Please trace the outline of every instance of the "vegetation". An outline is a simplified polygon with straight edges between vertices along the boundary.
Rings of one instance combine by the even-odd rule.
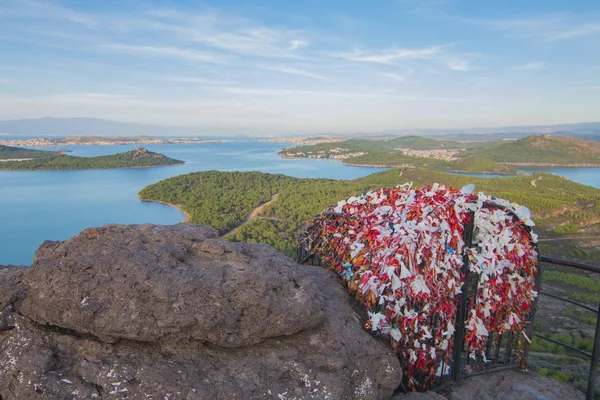
[[[329,206],[352,195],[375,188],[390,187],[410,181],[419,186],[436,182],[458,187],[473,183],[478,190],[528,206],[534,213],[537,234],[552,238],[558,226],[575,224],[578,229],[596,234],[600,231],[600,190],[572,182],[557,176],[546,174],[490,179],[450,174],[426,169],[409,168],[402,170],[395,169],[377,173],[351,181],[320,179],[304,179],[254,172],[225,172],[209,171],[175,177],[144,188],[139,194],[142,199],[157,200],[180,205],[191,214],[191,222],[214,226],[222,235],[243,223],[254,208],[269,201],[275,193],[278,199],[265,207],[259,217],[243,225],[229,238],[238,241],[267,243],[295,259],[297,249],[296,238],[303,224]],[[530,365],[543,375],[584,388],[588,361],[554,343],[535,337],[530,348]],[[567,309],[551,310],[569,322],[565,326],[553,317],[545,322],[540,312],[534,330],[588,352],[593,347],[593,340],[576,327],[595,327],[595,317],[585,313]],[[596,306],[600,300],[600,278],[588,275],[545,267],[543,279],[545,289],[554,287],[571,299]],[[600,250],[593,248],[586,249],[569,244],[569,240],[559,237],[559,242],[541,242],[543,254],[600,261]],[[535,186],[530,183],[533,178],[537,181]],[[563,248],[557,243],[566,243]]]
[[[33,158],[55,157],[59,155],[59,154],[55,152],[36,150],[27,149],[23,148],[0,145],[0,160],[24,159]]]
[[[93,157],[79,157],[63,155],[48,156],[24,161],[9,161],[0,163],[0,169],[11,170],[73,170],[96,169],[131,168],[150,167],[183,164],[183,161],[172,159],[161,154],[148,151],[142,147],[137,149],[122,153],[112,155]]]
[[[564,137],[543,135],[541,136],[531,136],[515,141],[508,141],[488,142],[484,146],[466,151],[462,154],[476,156],[499,162],[522,164],[532,163],[565,165],[588,164],[595,164],[600,165],[600,142],[586,140],[570,137]]]
[[[390,187],[410,181],[419,186],[431,184],[436,182],[458,187],[471,183],[485,193],[526,205],[534,212],[538,232],[550,236],[556,227],[571,220],[568,213],[580,213],[585,216],[577,221],[578,229],[590,232],[600,231],[600,190],[585,186],[550,174],[536,174],[534,178],[542,177],[535,186],[531,185],[531,176],[501,178],[479,178],[470,176],[454,175],[425,169],[411,168],[403,170],[392,169],[351,181],[342,181],[323,179],[303,179],[253,172],[248,173],[211,171],[190,174],[169,179],[147,187],[139,193],[142,199],[157,200],[180,205],[190,214],[192,222],[213,226],[222,234],[241,224],[252,209],[269,200],[272,195],[278,193],[278,200],[267,206],[259,217],[242,226],[231,239],[239,241],[267,243],[291,256],[295,255],[296,246],[295,241],[301,226],[324,209],[340,200],[373,188]]]
[[[320,144],[309,146],[298,146],[282,149],[279,153],[285,157],[316,158],[328,158],[339,159],[349,164],[426,168],[438,170],[479,173],[514,174],[518,171],[511,164],[600,165],[600,143],[570,137],[532,136],[513,141],[473,142],[444,141],[413,136],[407,136],[392,139],[372,140],[358,140],[354,139],[342,142]]]

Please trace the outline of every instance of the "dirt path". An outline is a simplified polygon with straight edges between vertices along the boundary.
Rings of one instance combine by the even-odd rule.
[[[258,218],[259,214],[264,210],[264,208],[278,199],[278,194],[272,195],[270,200],[260,205],[251,211],[248,215],[244,222],[235,228],[221,236],[234,235],[239,229],[239,228],[246,224],[252,220]],[[269,219],[275,220],[275,218],[264,218]]]
[[[536,183],[537,181],[542,179],[542,176],[538,177],[538,178],[533,180],[530,182],[532,186],[537,187]]]

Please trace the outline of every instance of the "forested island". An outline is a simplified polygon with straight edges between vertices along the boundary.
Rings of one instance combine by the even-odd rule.
[[[517,173],[516,165],[573,166],[600,166],[600,142],[580,139],[574,137],[541,135],[528,137],[517,140],[505,140],[486,142],[467,142],[440,140],[411,136],[400,137],[391,139],[365,140],[354,139],[335,143],[325,143],[309,146],[296,146],[283,149],[278,153],[285,158],[321,158],[338,159],[349,165],[426,168],[444,171],[479,173],[512,174]]]
[[[7,162],[11,160],[17,160],[39,158],[49,157],[56,156],[60,154],[59,152],[53,152],[37,150],[28,149],[24,148],[0,145],[0,161],[4,161]]]
[[[153,167],[183,164],[184,161],[173,159],[159,153],[151,152],[142,147],[129,151],[112,155],[92,157],[84,157],[70,156],[52,152],[22,149],[16,151],[10,150],[15,148],[9,148],[7,151],[11,158],[0,162],[0,169],[5,170],[75,170],[98,169],[133,168]],[[7,147],[2,145],[0,152]],[[20,161],[10,161],[8,160],[21,159]]]

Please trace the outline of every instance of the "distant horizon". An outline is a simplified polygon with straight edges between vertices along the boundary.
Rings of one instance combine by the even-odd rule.
[[[273,132],[261,132],[251,128],[231,129],[215,128],[196,126],[174,126],[114,120],[94,117],[77,117],[65,118],[46,116],[45,117],[33,118],[0,119],[0,136],[11,136],[36,135],[32,133],[21,133],[3,132],[3,123],[16,124],[52,121],[59,122],[80,122],[117,124],[126,127],[145,129],[172,129],[181,130],[181,133],[176,133],[172,135],[139,133],[135,134],[130,133],[126,134],[117,133],[113,134],[102,134],[90,133],[71,134],[67,136],[147,136],[151,137],[166,136],[183,136],[204,135],[213,131],[212,135],[216,137],[225,136],[272,137],[330,135],[337,136],[344,136],[367,135],[374,136],[399,134],[403,135],[412,132],[416,134],[424,134],[428,132],[442,135],[445,131],[449,134],[458,134],[462,132],[466,134],[499,134],[503,133],[526,134],[538,134],[562,132],[569,127],[575,127],[589,125],[595,125],[593,134],[600,134],[600,121],[573,122],[554,124],[514,125],[502,126],[481,126],[438,128],[423,127],[404,129],[398,129],[390,128],[378,131],[363,132],[359,131],[349,132],[328,132],[324,131],[306,132],[281,132],[277,134]],[[43,134],[39,133],[39,137],[60,137],[60,134],[54,133]],[[204,133],[193,133],[192,130],[204,131]],[[65,126],[66,130],[73,130],[73,127]],[[255,132],[243,133],[244,130],[250,130]],[[549,132],[535,132],[541,129]],[[58,129],[56,126],[49,129]],[[79,129],[91,129],[89,127]],[[220,132],[222,129],[228,132]]]

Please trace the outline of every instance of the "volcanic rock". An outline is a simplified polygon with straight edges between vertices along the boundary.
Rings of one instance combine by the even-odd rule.
[[[8,269],[0,274],[0,324],[14,328],[0,332],[0,396],[4,399],[146,398],[155,399],[248,399],[259,398],[288,399],[389,398],[402,378],[398,361],[388,346],[362,330],[358,313],[335,275],[321,268],[299,265],[267,245],[232,243],[219,238],[213,229],[196,225],[180,224],[172,226],[138,225],[130,226],[112,225],[86,230],[66,242],[45,242],[36,253],[35,261],[29,269]]]

